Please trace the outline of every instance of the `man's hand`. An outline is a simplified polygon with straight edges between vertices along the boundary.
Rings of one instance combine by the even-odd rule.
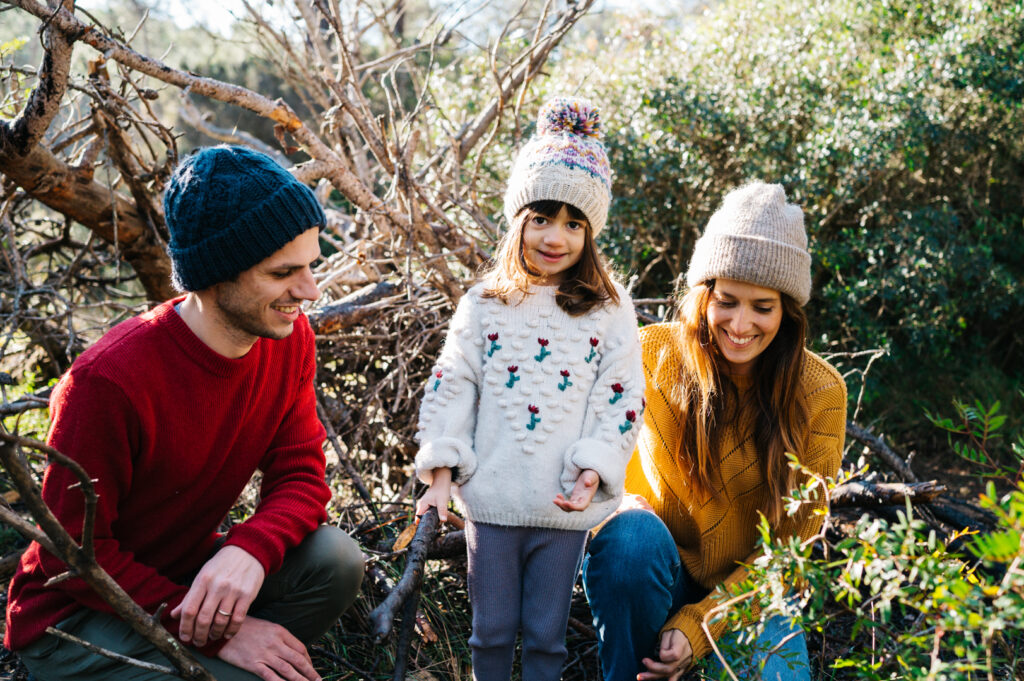
[[[451,469],[446,467],[433,469],[433,477],[429,488],[417,502],[416,511],[417,520],[431,507],[436,507],[439,519],[443,523],[447,520],[447,513],[451,495]]]
[[[583,511],[589,506],[598,488],[600,481],[599,473],[591,469],[584,469],[580,474],[567,500],[560,492],[554,499],[553,503],[566,512]]]
[[[265,681],[322,681],[316,672],[305,646],[284,627],[269,621],[246,616],[236,635],[221,648],[217,656],[226,662],[256,675]]]
[[[677,629],[672,629],[662,633],[659,651],[659,662],[645,657],[642,661],[648,670],[637,675],[637,681],[645,681],[666,678],[670,681],[677,681],[690,665],[692,661],[692,650],[689,640],[683,632]]]
[[[172,617],[180,618],[179,638],[186,643],[191,641],[197,646],[204,646],[209,641],[223,637],[230,639],[240,630],[250,605],[256,597],[265,577],[264,569],[257,559],[241,548],[230,545],[222,548],[202,567],[182,602],[170,613]]]

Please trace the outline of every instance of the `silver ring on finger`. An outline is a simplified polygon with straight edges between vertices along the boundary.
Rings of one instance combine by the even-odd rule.
[[[229,617],[231,616],[231,613],[218,608],[216,612],[221,615]]]

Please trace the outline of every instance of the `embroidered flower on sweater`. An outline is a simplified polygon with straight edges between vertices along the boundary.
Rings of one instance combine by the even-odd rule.
[[[559,390],[564,391],[570,386],[574,385],[569,379],[570,373],[568,369],[564,369],[559,372],[562,377],[562,382],[558,386]]]
[[[591,347],[589,355],[585,359],[586,362],[589,363],[596,357],[596,348],[600,342],[597,338],[591,337],[589,341]]]
[[[620,434],[624,434],[629,431],[632,427],[636,419],[636,415],[635,411],[631,410],[627,410],[625,414],[627,421],[619,426]]]
[[[511,365],[507,367],[509,374],[509,378],[506,384],[506,387],[510,388],[514,387],[515,382],[521,380],[521,376],[515,375],[519,368],[517,365]]]
[[[533,358],[537,361],[542,362],[551,352],[547,348],[550,340],[543,338],[536,339],[541,347],[540,353]]]
[[[443,374],[443,370],[438,370],[435,374],[436,379],[433,386],[433,391],[437,391],[441,382]]]
[[[531,416],[530,419],[530,423],[526,426],[530,431],[534,430],[541,420],[538,416],[540,409],[535,405],[531,404],[527,406]]]
[[[624,390],[623,386],[619,383],[616,383],[611,386],[614,393],[613,397],[609,399],[609,404],[615,404],[622,397]]]
[[[487,337],[491,344],[487,354],[488,357],[492,357],[493,353],[501,349],[502,346],[496,342],[499,337],[499,333],[489,333]]]

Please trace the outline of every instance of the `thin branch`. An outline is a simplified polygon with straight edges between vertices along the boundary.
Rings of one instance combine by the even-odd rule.
[[[885,463],[907,481],[912,482],[920,482],[919,478],[913,472],[906,461],[892,450],[883,440],[864,427],[860,426],[852,421],[847,421],[846,431],[849,436],[868,447],[871,451],[881,457]]]

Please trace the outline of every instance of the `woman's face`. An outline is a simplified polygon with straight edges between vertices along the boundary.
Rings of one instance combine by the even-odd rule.
[[[747,374],[752,370],[755,360],[770,344],[777,334],[781,324],[783,314],[781,297],[778,291],[735,280],[717,279],[707,307],[707,319],[712,337],[733,374]]]

